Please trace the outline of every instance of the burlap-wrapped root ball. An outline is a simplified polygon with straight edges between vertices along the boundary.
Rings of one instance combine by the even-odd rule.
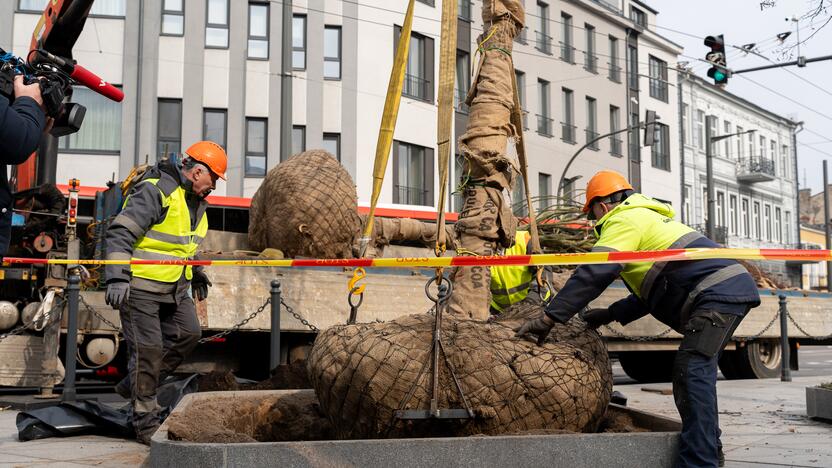
[[[525,318],[540,313],[540,306],[516,308],[493,324],[444,316],[442,335],[449,360],[467,398],[477,417],[471,421],[438,420],[401,421],[393,418],[425,361],[429,360],[433,314],[410,315],[389,322],[336,326],[323,331],[317,338],[308,360],[309,373],[323,412],[331,419],[338,439],[358,438],[461,436],[479,434],[490,435],[545,431],[591,432],[596,430],[604,414],[612,393],[612,373],[605,346],[596,331],[586,331],[584,322],[576,318],[566,325],[557,325],[542,348],[531,341],[514,338],[512,328]],[[440,364],[440,408],[464,408],[463,403],[445,366]],[[431,393],[429,365],[405,409],[429,409]]]
[[[258,250],[273,248],[281,250],[287,257],[342,258],[352,257],[351,248],[354,237],[360,229],[360,222],[357,212],[357,194],[352,178],[335,157],[323,150],[310,150],[294,156],[278,165],[269,172],[252,199],[250,211],[249,240],[251,248]]]

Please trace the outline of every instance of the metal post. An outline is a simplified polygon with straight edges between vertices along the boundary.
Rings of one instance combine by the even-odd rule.
[[[790,351],[788,339],[788,327],[787,320],[788,316],[787,299],[784,294],[779,294],[779,310],[781,337],[781,381],[786,382],[791,382],[790,367]]]
[[[713,137],[711,123],[714,117],[710,115],[706,117],[705,126],[706,169],[707,197],[707,213],[706,234],[711,240],[715,239],[716,214],[715,213],[715,193],[713,169],[712,138]]]
[[[77,335],[77,320],[79,304],[80,282],[80,277],[76,269],[72,269],[69,274],[67,290],[68,304],[68,316],[65,355],[65,373],[64,384],[61,401],[76,401],[76,389],[75,385],[76,369]]]
[[[832,242],[832,226],[830,226],[830,198],[828,174],[828,167],[827,160],[823,160],[823,167],[824,199],[824,215],[825,237],[825,247],[828,251]],[[826,264],[827,278],[826,276],[827,291],[832,291],[830,283],[832,279],[832,261],[827,261]]]
[[[680,125],[679,140],[680,168],[681,192],[681,199],[680,203],[681,211],[681,219],[682,223],[690,223],[690,220],[688,220],[684,209],[685,203],[685,189],[686,185],[685,174],[685,126],[680,124],[684,122],[683,92],[684,74],[688,72],[681,70],[680,69],[677,73],[677,80],[678,84],[677,89],[679,119]]]
[[[281,349],[280,336],[280,320],[281,298],[281,283],[277,280],[272,280],[271,285],[271,322],[270,345],[270,371],[274,371],[280,364],[280,353]]]
[[[292,69],[292,46],[293,9],[291,0],[283,0],[282,13],[282,36],[281,75],[280,150],[280,161],[285,161],[291,156],[292,150],[292,113],[292,88],[293,84]]]

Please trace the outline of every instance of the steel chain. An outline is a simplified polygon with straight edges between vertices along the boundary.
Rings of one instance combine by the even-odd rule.
[[[625,339],[625,340],[641,342],[652,341],[663,337],[667,335],[673,331],[672,327],[668,327],[667,329],[660,333],[656,335],[645,337],[632,337],[620,332],[606,324],[602,326],[612,334],[617,337]]]
[[[10,336],[18,335],[24,332],[28,327],[24,324],[12,329],[7,332],[0,334],[0,342],[1,342],[5,339]]]
[[[807,337],[811,338],[815,340],[824,340],[832,338],[832,334],[827,335],[819,337],[814,337],[799,325],[792,316],[791,313],[787,313],[788,318],[791,323],[801,332]]]
[[[320,330],[315,326],[310,323],[303,317],[299,314],[295,312],[293,308],[286,303],[281,295],[281,303],[292,316],[312,331],[316,332]]]
[[[201,344],[217,340],[239,330],[239,329],[265,310],[265,309],[271,302],[270,296],[259,308],[241,321],[230,328],[214,335],[200,339],[197,343]]]
[[[770,322],[759,332],[754,335],[747,337],[747,339],[755,339],[761,336],[772,327],[779,317],[779,311],[777,311],[773,316]]]
[[[80,302],[84,305],[86,309],[99,319],[106,324],[110,326],[117,331],[121,331],[121,326],[117,325],[109,320],[97,311],[90,305],[86,301],[79,293]]]

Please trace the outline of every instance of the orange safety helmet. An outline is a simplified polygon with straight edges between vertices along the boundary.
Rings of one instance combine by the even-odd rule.
[[[215,174],[222,179],[226,180],[225,174],[227,167],[227,155],[224,149],[219,145],[211,141],[198,141],[190,146],[185,152],[187,156],[205,165]]]
[[[626,178],[617,172],[613,171],[600,171],[592,177],[587,185],[586,192],[586,201],[582,211],[585,213],[589,213],[592,201],[597,198],[601,198],[606,197],[620,191],[627,190],[633,190],[633,188]]]

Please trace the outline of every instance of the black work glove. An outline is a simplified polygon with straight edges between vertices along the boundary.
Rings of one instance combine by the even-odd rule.
[[[202,301],[206,299],[208,295],[208,288],[212,286],[212,284],[205,273],[201,270],[194,270],[191,282],[192,294],[197,301]]]
[[[580,312],[580,316],[587,324],[588,328],[598,328],[599,326],[608,324],[614,321],[612,314],[608,308],[595,308],[591,309],[587,309]]]
[[[127,300],[129,296],[129,282],[123,281],[113,281],[107,285],[106,295],[105,300],[106,304],[110,305],[112,308],[118,310]]]
[[[541,347],[555,323],[554,320],[544,313],[538,318],[528,320],[520,326],[515,328],[514,331],[516,332],[515,337],[522,337],[528,334],[537,335],[537,344]]]

